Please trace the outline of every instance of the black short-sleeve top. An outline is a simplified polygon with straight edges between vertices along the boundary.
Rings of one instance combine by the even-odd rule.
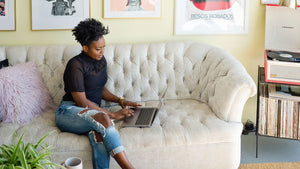
[[[63,101],[74,101],[73,96],[72,98],[71,92],[85,92],[87,99],[100,105],[101,105],[101,102],[103,89],[107,81],[107,64],[106,60],[104,56],[99,61],[92,58],[87,55],[82,51],[80,54],[70,59],[66,66],[63,78],[64,82],[64,89],[66,93],[63,97]]]

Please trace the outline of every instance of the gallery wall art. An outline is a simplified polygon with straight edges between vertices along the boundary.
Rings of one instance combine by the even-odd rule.
[[[179,35],[192,34],[244,34],[248,32],[248,6],[249,0],[175,0],[175,22],[174,26],[175,34]]]
[[[0,0],[0,30],[16,30],[15,25],[15,0]]]
[[[31,0],[32,16],[32,30],[36,30],[63,29],[72,29],[81,21],[89,17],[89,10],[90,0]]]
[[[106,18],[157,18],[161,17],[161,0],[104,0],[103,9],[103,17]]]

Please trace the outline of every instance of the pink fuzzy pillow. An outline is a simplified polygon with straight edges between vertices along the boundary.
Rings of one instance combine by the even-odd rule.
[[[50,109],[54,108],[53,100],[52,99],[47,88],[44,83],[40,73],[35,65],[30,62],[19,64],[12,66],[0,69],[0,109],[2,116],[3,122],[8,123],[12,123],[16,121],[18,123],[22,123],[29,122],[33,117],[38,115]]]

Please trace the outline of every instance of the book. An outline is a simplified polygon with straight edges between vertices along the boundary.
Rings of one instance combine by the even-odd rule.
[[[292,91],[292,87],[296,87],[300,90],[300,86],[296,86],[277,84],[269,84],[263,83],[265,84],[261,84],[259,92],[260,92],[259,100],[258,129],[258,134],[271,136],[273,137],[277,137],[293,139],[300,139],[300,134],[299,136],[300,128],[300,120],[299,116],[300,102],[300,97],[297,93]]]
[[[294,118],[293,121],[293,139],[298,139],[298,135],[299,123],[299,102],[294,102],[294,103],[293,107],[294,105],[293,118]]]
[[[265,97],[260,96],[259,98],[260,100],[259,118],[258,125],[258,133],[262,135],[265,135],[266,133],[266,129],[265,129],[267,125],[266,124],[267,105],[267,98]]]
[[[278,99],[272,98],[268,98],[267,101],[268,99],[268,104],[267,108],[268,106],[267,117],[267,135],[270,136],[276,136],[275,133],[275,132],[277,129],[277,127],[275,125],[275,119],[277,119],[277,105]]]
[[[293,91],[293,90],[297,91],[299,87],[300,90],[300,87],[296,86],[297,87],[293,86],[278,84],[269,84],[268,87],[268,91],[269,97],[279,98],[282,99],[286,99],[300,101],[300,97],[298,93],[294,92]]]

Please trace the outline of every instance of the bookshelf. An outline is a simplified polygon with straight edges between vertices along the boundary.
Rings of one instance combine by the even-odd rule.
[[[279,83],[269,83],[265,81],[265,74],[264,67],[258,67],[257,96],[257,113],[256,122],[257,126],[256,133],[256,159],[258,156],[258,136],[265,136],[281,138],[288,139],[300,140],[299,116],[300,102],[300,86],[296,85],[283,84]]]

